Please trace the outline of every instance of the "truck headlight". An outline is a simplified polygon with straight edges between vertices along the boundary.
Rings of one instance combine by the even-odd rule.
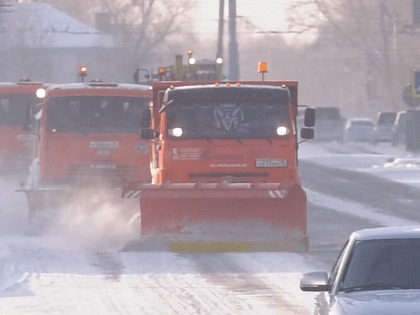
[[[40,99],[41,99],[45,98],[46,94],[46,90],[44,88],[40,88],[36,90],[36,97]]]
[[[171,129],[169,129],[169,134],[172,136],[177,137],[181,137],[183,133],[183,132],[182,128],[178,127]]]
[[[288,135],[289,133],[289,128],[285,126],[280,126],[276,129],[277,135],[282,136]]]

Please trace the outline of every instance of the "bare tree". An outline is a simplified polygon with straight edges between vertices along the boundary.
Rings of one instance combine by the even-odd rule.
[[[188,13],[195,2],[192,0],[179,0],[177,1],[167,0],[74,0],[70,1],[62,0],[46,0],[58,8],[82,20],[91,24],[95,24],[95,15],[99,13],[108,15],[109,21],[112,26],[110,30],[130,52],[132,57],[131,63],[133,67],[144,66],[152,62],[156,53],[156,49],[169,40],[178,40],[186,26],[189,19]]]
[[[401,55],[398,55],[397,43],[406,41],[399,32],[404,26],[410,23],[407,9],[410,5],[409,1],[383,0],[378,1],[364,0],[297,0],[289,9],[289,21],[293,30],[299,30],[304,33],[311,32],[318,38],[312,47],[325,47],[330,46],[335,47],[336,51],[340,51],[340,56],[352,54],[358,57],[363,63],[362,67],[365,72],[365,88],[368,101],[376,101],[382,96],[381,101],[385,100],[391,106],[397,109],[395,104],[399,101],[401,86],[397,73],[399,69]]]

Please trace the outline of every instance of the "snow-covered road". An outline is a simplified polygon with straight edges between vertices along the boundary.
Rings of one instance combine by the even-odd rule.
[[[0,256],[0,314],[253,314],[306,314],[311,307],[312,301],[300,292],[297,285],[302,272],[308,271],[308,265],[300,255],[288,253],[216,254],[202,254],[186,255],[163,252],[126,253],[118,252],[99,252],[67,250],[53,246],[58,244],[46,238],[30,239],[20,236],[2,237]]]
[[[305,314],[312,308],[312,301],[300,291],[297,285],[301,274],[309,270],[308,264],[301,255],[288,253],[177,254],[168,252],[118,252],[127,239],[124,231],[119,235],[113,234],[114,239],[105,241],[100,221],[92,230],[84,224],[79,225],[76,233],[72,224],[72,231],[62,229],[68,225],[56,226],[47,236],[25,237],[26,215],[26,204],[22,194],[13,192],[18,188],[16,178],[6,178],[0,181],[1,192],[0,257],[0,314],[277,314]]]
[[[28,237],[24,235],[26,220],[26,205],[23,196],[13,191],[18,188],[17,179],[3,178],[0,182],[0,314],[311,314],[314,294],[300,292],[299,280],[303,272],[331,268],[318,259],[315,253],[302,254],[288,253],[179,254],[166,252],[121,252],[117,250],[127,239],[126,231],[115,232],[107,238],[99,221],[94,229],[84,225],[70,231],[61,226],[53,230],[50,235],[39,237]],[[420,175],[415,163],[389,163],[390,159],[404,157],[408,154],[401,148],[396,148],[385,144],[372,147],[366,144],[344,144],[334,143],[320,144],[307,142],[301,145],[300,157],[324,165],[367,172],[397,181],[420,187]],[[338,214],[358,218],[377,225],[402,225],[420,223],[384,213],[377,209],[308,189],[308,199],[310,204]]]

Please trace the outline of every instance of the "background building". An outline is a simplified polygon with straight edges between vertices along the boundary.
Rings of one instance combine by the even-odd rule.
[[[97,78],[104,81],[125,82],[132,82],[133,69],[127,69],[125,49],[118,43],[114,36],[107,34],[81,22],[45,3],[40,2],[26,3],[11,2],[2,4],[0,14],[0,69],[0,81],[16,81],[22,78],[28,78],[35,81],[61,83],[68,82],[79,82],[78,70],[81,65],[87,66],[88,70],[87,80]]]

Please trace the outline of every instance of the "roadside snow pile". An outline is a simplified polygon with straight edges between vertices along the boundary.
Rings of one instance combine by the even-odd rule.
[[[4,248],[0,248],[0,297],[15,295],[15,294],[24,295],[30,294],[30,291],[28,287],[28,283],[29,273],[25,271],[24,266],[17,260],[12,257],[13,253],[8,250]]]
[[[416,157],[408,156],[406,157],[393,159],[389,160],[384,164],[384,168],[420,168],[420,157]]]

